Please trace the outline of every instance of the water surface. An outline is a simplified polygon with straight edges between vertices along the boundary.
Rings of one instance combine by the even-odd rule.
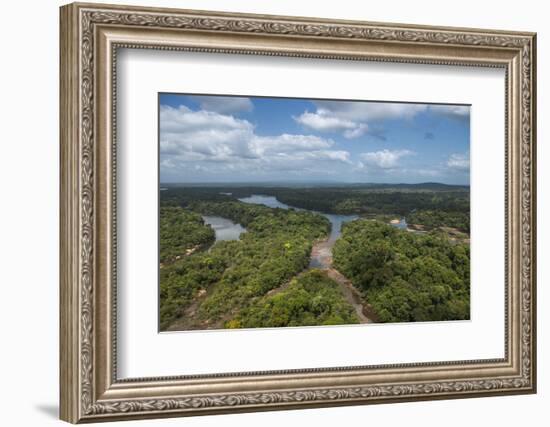
[[[272,196],[262,195],[251,195],[251,196],[237,199],[240,201],[245,203],[254,204],[258,204],[266,206],[272,208],[277,208],[288,209],[292,208],[292,207],[279,201],[276,197]],[[295,208],[293,209],[300,210],[304,210],[306,209]]]
[[[203,215],[202,217],[206,224],[210,225],[214,229],[215,233],[216,242],[220,241],[235,240],[239,240],[240,234],[246,232],[246,229],[239,224],[232,221],[226,218],[221,217],[217,216],[211,216]]]
[[[399,229],[406,230],[407,230],[408,226],[408,225],[405,218],[404,217],[400,219],[398,223],[391,223],[391,225]]]

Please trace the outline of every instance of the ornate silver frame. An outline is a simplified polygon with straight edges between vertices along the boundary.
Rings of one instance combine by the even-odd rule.
[[[61,137],[60,300],[60,349],[61,419],[74,423],[82,422],[343,405],[482,396],[500,394],[534,393],[536,389],[535,290],[536,269],[535,96],[535,33],[525,33],[346,21],[88,4],[73,4],[61,7],[61,36],[60,133]],[[506,72],[506,210],[506,338],[504,359],[262,372],[185,377],[118,380],[116,373],[116,256],[115,208],[116,52],[119,47],[306,57],[337,59],[502,67]]]

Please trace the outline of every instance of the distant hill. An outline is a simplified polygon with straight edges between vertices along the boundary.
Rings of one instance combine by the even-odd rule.
[[[384,190],[429,191],[469,191],[471,186],[463,185],[453,185],[434,182],[416,183],[412,184],[404,183],[349,183],[327,182],[255,182],[226,183],[220,182],[218,183],[161,183],[160,188],[189,187],[232,188],[240,188],[244,187],[253,188],[267,187],[272,188],[313,188],[317,187],[328,188],[346,188],[361,189]]]
[[[469,190],[471,187],[464,185],[454,185],[432,182],[428,182],[424,183],[420,183],[410,184],[403,183],[395,184],[383,183],[379,183],[351,184],[351,185],[364,188],[383,189],[396,189],[419,190],[441,191],[464,190]]]

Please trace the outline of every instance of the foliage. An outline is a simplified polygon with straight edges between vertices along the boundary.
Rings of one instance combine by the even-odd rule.
[[[468,212],[447,211],[425,210],[416,210],[407,215],[406,219],[409,224],[419,224],[429,228],[435,228],[444,226],[447,227],[452,227],[464,232],[469,233],[470,231],[470,217]]]
[[[405,215],[416,209],[449,210],[464,212],[469,212],[469,192],[465,190],[445,191],[400,191],[390,188],[384,189],[352,188],[322,188],[300,189],[271,189],[266,192],[274,195],[282,202],[289,205],[311,210],[341,214],[354,214],[373,215],[380,214]]]
[[[281,285],[308,266],[312,244],[317,239],[324,238],[330,230],[330,224],[326,218],[312,213],[278,209],[232,201],[194,201],[187,203],[187,208],[205,215],[218,215],[239,223],[247,228],[247,232],[242,234],[240,240],[219,242],[212,246],[207,253],[197,253],[182,259],[161,270],[161,329],[165,329],[176,319],[182,316],[193,301],[198,306],[182,320],[188,329],[218,327],[229,317],[233,317],[241,309],[249,304],[254,299]],[[201,290],[204,297],[197,298]]]
[[[195,301],[200,291],[208,289],[221,278],[228,264],[224,258],[216,256],[211,256],[207,253],[203,252],[193,254],[165,267],[160,269],[160,330],[166,330],[172,322],[183,315],[192,302]]]
[[[186,256],[188,250],[195,249],[199,246],[208,245],[214,242],[215,236],[214,230],[205,224],[201,216],[198,214],[188,211],[176,206],[161,206],[160,211],[160,263],[172,262],[178,257]]]
[[[430,183],[412,185],[400,184],[393,185],[385,184],[359,184],[343,186],[293,187],[249,187],[245,186],[225,187],[172,187],[162,193],[163,198],[167,201],[186,204],[193,201],[218,202],[229,201],[255,194],[269,195],[290,206],[321,212],[341,214],[358,214],[368,217],[378,217],[387,215],[393,218],[397,216],[407,216],[407,221],[416,224],[422,224],[431,228],[440,226],[455,227],[463,231],[469,232],[470,193],[467,186],[454,186]]]
[[[352,306],[346,302],[340,290],[339,285],[320,270],[309,270],[290,281],[288,288],[274,295],[263,297],[241,311],[237,317],[227,322],[225,327],[232,328],[277,327],[294,326],[334,325],[360,323]]]
[[[161,193],[160,237],[161,241],[160,308],[161,330],[166,329],[176,321],[178,329],[197,329],[352,323],[357,321],[353,309],[334,288],[335,283],[319,271],[306,272],[313,243],[327,236],[331,228],[327,218],[312,212],[280,209],[239,202],[238,198],[256,194],[271,195],[289,205],[322,212],[353,213],[385,221],[405,214],[409,223],[425,225],[428,229],[446,226],[469,232],[469,188],[426,184],[421,186],[381,186],[360,185],[302,188],[228,186],[222,187],[170,187]],[[453,242],[445,233],[433,231],[428,234],[417,234],[400,230],[377,221],[363,219],[344,224],[342,237],[337,241],[333,253],[335,266],[351,280],[383,322],[465,319],[469,318],[469,245]],[[239,240],[214,242],[214,231],[203,222],[201,215],[212,215],[227,218],[247,228]]]
[[[417,234],[397,229],[377,221],[359,220],[344,225],[342,237],[336,242],[333,252],[335,266],[354,283],[383,322],[434,321],[469,319],[470,266],[470,253],[469,246],[465,244],[453,244],[443,233]]]

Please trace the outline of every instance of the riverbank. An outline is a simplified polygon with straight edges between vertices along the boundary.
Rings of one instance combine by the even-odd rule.
[[[361,323],[376,323],[377,317],[373,309],[369,305],[364,303],[360,293],[354,286],[350,280],[333,267],[332,249],[336,241],[331,239],[327,239],[315,243],[312,248],[309,269],[316,268],[322,270],[330,278],[338,284],[343,295],[346,300],[354,309]]]
[[[330,268],[325,270],[328,277],[338,283],[343,294],[348,303],[353,306],[359,319],[361,324],[370,323],[376,323],[378,320],[376,314],[370,305],[364,303],[359,291],[354,287],[350,280],[345,277],[344,275],[334,268]]]

